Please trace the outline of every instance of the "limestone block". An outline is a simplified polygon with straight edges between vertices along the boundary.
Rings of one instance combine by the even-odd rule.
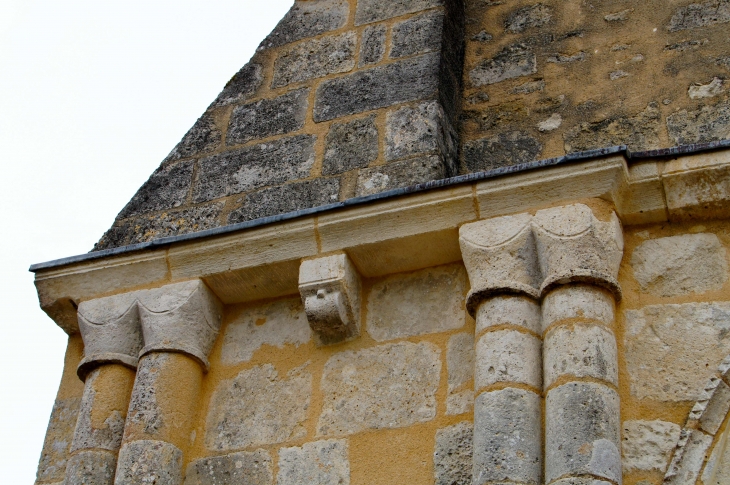
[[[442,5],[444,0],[401,0],[389,2],[383,2],[379,0],[361,0],[357,2],[357,7],[355,21],[355,25],[361,25],[367,23],[378,21]]]
[[[598,288],[587,285],[565,285],[552,291],[544,298],[542,308],[542,320],[544,329],[562,321],[577,319],[603,324],[607,326],[612,326],[615,318],[615,303],[610,294]]]
[[[723,101],[713,105],[703,105],[693,110],[683,109],[675,112],[667,117],[667,127],[670,138],[677,144],[686,144],[703,143],[725,139],[730,128],[730,101]],[[727,200],[727,191],[724,191],[722,199]],[[701,187],[700,190],[704,191],[708,187]],[[722,194],[715,193],[716,198]]]
[[[427,101],[414,106],[407,106],[388,112],[386,119],[385,156],[386,160],[394,160],[417,154],[438,152],[446,157],[452,157],[455,150],[453,146],[446,146],[445,141],[449,140],[449,132],[448,121],[439,102],[435,101]]]
[[[396,58],[410,56],[439,50],[442,42],[442,33],[444,21],[444,15],[443,11],[432,11],[412,17],[397,23],[393,26],[392,37],[392,45],[390,53],[390,58]]]
[[[671,464],[664,480],[664,485],[675,485],[694,484],[698,478],[707,453],[712,443],[712,437],[698,430],[682,430],[680,437],[680,445],[674,453]]]
[[[551,482],[551,485],[612,485],[611,482],[591,478],[577,477],[570,477]],[[649,482],[644,482],[645,484]]]
[[[730,410],[730,387],[724,381],[720,380],[717,386],[714,390],[711,397],[700,418],[700,428],[704,431],[712,435],[716,434],[722,425]]]
[[[470,389],[451,393],[447,396],[446,403],[446,415],[458,415],[472,412],[474,404],[474,391]]]
[[[721,289],[728,279],[727,252],[715,234],[703,233],[668,237],[645,241],[634,250],[631,261],[635,277],[643,291],[659,296],[668,297]]]
[[[462,304],[466,281],[463,268],[459,265],[449,265],[422,270],[408,274],[395,275],[382,280],[373,285],[367,301],[367,331],[373,339],[380,342],[400,338],[440,332],[461,328],[465,323],[466,316]]]
[[[116,454],[102,451],[85,451],[77,454],[70,458],[67,467],[64,485],[113,485],[116,466]]]
[[[312,375],[303,368],[296,368],[289,372],[285,378],[280,378],[271,363],[242,371],[233,379],[221,381],[212,398],[207,418],[205,443],[208,449],[219,451],[232,450],[277,443],[303,438],[307,434],[303,424],[306,419],[312,392]]]
[[[99,376],[99,369],[95,369],[87,376],[84,391],[81,402],[71,448],[72,451],[97,448],[115,452],[120,448],[125,422],[125,412],[127,408],[128,402],[121,403],[106,408],[116,407],[121,409],[112,410],[107,415],[100,418],[97,414],[103,414],[102,408],[106,403],[95,406],[96,394],[95,386]]]
[[[447,346],[447,362],[448,378],[447,415],[456,415],[468,412],[473,408],[474,394],[472,389],[463,389],[466,387],[470,387],[474,376],[474,336],[470,333],[461,333],[450,337]]]
[[[177,163],[163,163],[150,177],[127,204],[117,217],[119,219],[124,219],[142,214],[179,207],[186,202],[193,176],[194,161],[184,161]],[[174,151],[169,155],[167,159],[180,158],[194,149],[198,146],[200,151],[207,152],[211,150],[220,143],[220,131],[212,124],[212,120],[204,116],[190,132],[200,129],[198,124],[205,123],[210,131],[217,130],[217,140],[202,143],[197,139],[189,140],[187,135]],[[182,147],[183,144],[190,144],[186,147]],[[207,141],[207,136],[202,138]]]
[[[355,67],[355,51],[357,35],[354,31],[342,34],[324,37],[305,41],[281,50],[274,64],[274,70],[272,88],[282,87],[290,84],[323,77],[329,74],[348,72]]]
[[[241,452],[201,459],[191,462],[187,467],[184,485],[237,485],[241,484],[252,485],[273,485],[272,459],[266,450],[260,449],[253,452]]]
[[[476,314],[476,333],[479,334],[488,328],[500,325],[512,325],[524,328],[537,334],[540,334],[542,330],[541,319],[541,311],[540,304],[533,299],[529,297],[509,295],[501,295],[489,298],[483,303],[479,307]]]
[[[323,409],[318,421],[317,432],[318,436],[351,434],[368,429],[399,428],[432,420],[436,414],[436,391],[438,386],[441,367],[440,352],[435,345],[426,342],[420,343],[403,342],[395,344],[383,345],[359,351],[347,351],[336,354],[326,362],[321,385],[324,396]]]
[[[620,484],[622,479],[622,471],[620,447],[620,407],[619,396],[614,390],[600,384],[572,382],[552,389],[548,394],[546,400],[546,452],[545,457],[546,469],[546,481],[551,481],[566,475],[591,475],[605,478]]]
[[[561,326],[552,330],[545,336],[544,357],[545,386],[548,387],[561,377],[565,376],[584,377],[590,377],[608,382],[618,386],[618,356],[615,336],[607,329],[593,325],[574,325],[572,326]]]
[[[476,87],[493,84],[509,79],[529,75],[537,72],[537,61],[535,52],[529,47],[523,44],[514,44],[506,47],[494,57],[490,59],[486,59],[469,72],[469,78],[473,86]]]
[[[302,484],[319,485],[350,485],[350,471],[348,453],[348,444],[346,440],[325,440],[305,444],[301,447],[283,448],[279,449],[279,456],[277,480],[277,485],[298,485]]]
[[[131,396],[127,418],[127,425],[137,425],[143,428],[147,435],[157,436],[160,431],[172,424],[165,421],[165,416],[158,403],[157,394],[158,390],[162,390],[158,382],[160,375],[160,370],[170,367],[170,355],[166,352],[156,352],[148,355],[140,362]]]
[[[313,37],[326,32],[338,29],[346,23],[349,15],[350,6],[347,0],[310,0],[296,2],[290,10],[261,44],[258,50],[271,48],[294,42],[309,37]]]
[[[730,22],[730,7],[723,0],[717,1],[707,0],[700,3],[694,3],[684,6],[678,8],[671,19],[667,29],[672,32],[683,30],[693,29],[720,23],[725,23]]]
[[[730,431],[725,431],[721,437],[717,441],[714,446],[711,454],[703,471],[701,479],[704,485],[728,485],[728,480],[730,480],[730,446],[728,446],[728,437],[730,437]]]
[[[334,175],[358,168],[364,167],[377,158],[379,149],[378,144],[378,132],[374,116],[364,118],[342,123],[333,123],[325,140],[325,151],[322,171],[322,175]]]
[[[490,137],[469,141],[464,144],[463,159],[468,172],[480,172],[508,166],[531,162],[537,160],[542,152],[543,146],[535,137],[522,130],[509,130]]]
[[[641,399],[653,399],[663,401],[697,401],[701,396],[705,383],[726,355],[730,355],[730,303],[723,302],[647,306],[640,310],[631,310],[625,312],[626,330],[624,340],[627,368],[630,378],[632,394]]]
[[[182,481],[182,475],[183,455],[181,450],[169,443],[151,440],[139,440],[123,444],[119,454],[117,473],[114,485],[135,485],[151,483],[157,485],[180,485]]]
[[[384,25],[367,26],[363,31],[361,45],[359,67],[377,63],[381,61],[385,53],[386,29]]]
[[[537,389],[542,389],[541,340],[533,335],[524,333],[514,330],[503,330],[486,333],[480,338],[476,345],[475,389],[478,390],[497,383],[517,383],[529,385]]]
[[[504,22],[505,30],[511,33],[521,33],[529,29],[540,27],[544,26],[551,21],[553,12],[552,8],[542,4],[538,4],[520,8],[510,12]]]
[[[232,112],[226,137],[226,145],[232,145],[244,143],[249,141],[292,132],[301,129],[304,125],[308,103],[309,89],[299,89],[271,99],[266,99],[234,108]]]
[[[53,407],[37,471],[37,482],[45,482],[62,481],[64,477],[70,448],[73,439],[81,398],[71,398],[62,400],[56,400]]]
[[[676,424],[658,420],[653,421],[637,420],[628,420],[623,423],[623,437],[622,448],[624,469],[628,472],[643,470],[649,471],[654,470],[665,472],[668,466],[671,455],[679,440],[681,428]]]
[[[392,189],[411,186],[432,181],[446,178],[450,169],[446,160],[440,155],[425,155],[383,165],[378,165],[360,170],[356,184],[356,196],[364,196],[382,192]]]
[[[455,425],[440,429],[436,432],[436,443],[434,453],[434,475],[435,485],[472,485],[472,453],[473,425],[469,422],[462,422]]]
[[[317,336],[320,344],[326,345],[357,337],[360,331],[361,285],[359,274],[346,254],[338,254],[330,256],[303,261],[300,267],[299,278],[299,290],[310,326]]]
[[[521,389],[508,388],[503,390],[484,393],[477,397],[474,410],[473,469],[473,485],[481,485],[491,482],[513,482],[539,485],[542,472],[542,439],[541,398],[537,394]]]
[[[260,64],[253,62],[249,62],[237,72],[227,84],[214,102],[212,106],[224,106],[249,99],[253,96],[263,83],[263,69]]]
[[[616,280],[623,253],[623,238],[621,224],[615,213],[611,214],[610,222],[599,221],[593,214],[590,208],[582,204],[570,205],[537,211],[532,223],[538,250],[538,257],[543,278],[541,293],[544,294],[554,286],[574,282],[587,282],[608,288],[620,299],[620,289]]]
[[[240,313],[234,320],[227,324],[223,337],[221,360],[224,365],[232,365],[250,361],[255,352],[264,345],[268,345],[283,349],[285,345],[293,345],[298,346],[308,343],[311,339],[311,331],[303,305],[299,297],[283,299],[247,308]]]

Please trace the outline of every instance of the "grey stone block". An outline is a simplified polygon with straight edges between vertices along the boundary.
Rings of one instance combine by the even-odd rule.
[[[116,218],[123,219],[142,214],[176,208],[185,203],[192,183],[194,161],[184,161],[180,163],[164,164],[157,169],[131,199]]]
[[[101,416],[101,410],[96,409],[96,428],[92,424],[92,415],[96,393],[94,389],[94,385],[99,373],[95,370],[88,375],[85,382],[85,388],[80,407],[72,444],[71,451],[97,448],[116,452],[121,444],[125,421],[123,414],[118,410],[114,410],[105,416]],[[124,407],[121,411],[126,411],[127,402]]]
[[[357,180],[356,195],[361,196],[383,192],[395,188],[406,187],[435,180],[439,180],[447,177],[449,172],[440,156],[431,155],[406,160],[361,170]]]
[[[670,136],[676,144],[687,144],[702,143],[730,138],[730,101],[724,101],[715,105],[703,106],[694,110],[681,110],[667,117],[667,126]]]
[[[620,483],[622,479],[622,466],[620,448],[620,404],[618,394],[612,389],[598,384],[574,382],[554,388],[548,394],[546,400],[546,447],[545,460],[546,480],[551,481],[567,475],[591,475]]]
[[[169,352],[153,352],[146,355],[140,360],[130,401],[127,419],[127,423],[143,428],[147,436],[154,437],[172,423],[165,423],[164,411],[160,407],[156,399],[158,387],[157,381],[161,369],[169,366]]]
[[[392,31],[392,45],[390,53],[391,58],[405,57],[439,50],[442,43],[442,35],[444,24],[444,11],[431,11],[408,19],[395,24]]]
[[[389,106],[398,103],[417,100],[435,96],[438,88],[439,57],[438,53],[431,53],[390,64],[359,71],[342,77],[322,82],[317,90],[314,109],[314,121],[319,122]]]
[[[552,17],[552,8],[542,4],[536,4],[520,8],[512,12],[510,12],[504,22],[505,30],[511,33],[521,33],[531,28],[541,27],[549,23]]]
[[[345,24],[348,18],[350,5],[346,0],[311,0],[296,2],[290,10],[261,44],[257,50],[261,50],[276,47],[309,37],[313,37],[320,34],[340,28]]]
[[[353,69],[355,65],[355,52],[357,35],[354,31],[338,35],[304,41],[296,44],[291,47],[281,50],[274,64],[272,87],[275,88],[322,77],[330,74],[347,72]]]
[[[536,485],[541,484],[542,464],[542,440],[541,397],[531,392],[520,389],[507,388],[503,390],[484,393],[477,397],[474,410],[473,471],[473,485],[481,485],[491,482],[513,482]]]
[[[468,422],[463,422],[455,425],[440,429],[436,432],[436,442],[434,454],[434,473],[435,485],[472,485],[472,452],[473,424]]]
[[[550,331],[545,337],[544,354],[545,387],[551,386],[558,379],[565,376],[584,377],[591,377],[618,385],[618,360],[615,336],[604,327],[593,325],[561,326]]]
[[[382,60],[385,52],[386,32],[386,27],[382,25],[367,26],[363,31],[361,43],[361,47],[359,59],[359,67],[375,64]]]
[[[541,319],[541,311],[539,303],[529,297],[509,295],[502,295],[490,298],[479,306],[476,316],[476,332],[479,334],[488,328],[502,325],[511,325],[521,327],[531,331],[537,334],[541,334],[542,330]]]
[[[406,106],[390,112],[386,116],[385,156],[386,160],[395,160],[418,154],[431,153],[437,153],[446,158],[455,156],[455,147],[452,141],[454,137],[449,123],[439,102],[435,101],[428,101],[415,106]]]
[[[523,131],[514,131],[499,134],[490,138],[481,139],[467,142],[464,147],[464,162],[469,172],[477,172],[529,162],[536,160],[542,152],[543,146],[536,138]]]
[[[263,82],[263,67],[259,64],[254,62],[250,62],[243,67],[231,78],[217,98],[212,104],[212,106],[223,106],[247,100],[253,96],[261,86]]]
[[[632,117],[616,117],[593,123],[583,122],[567,131],[564,135],[565,147],[566,152],[586,151],[595,148],[626,144],[633,150],[646,150],[658,148],[660,145],[659,136],[661,116],[657,103],[650,103],[644,111]]]
[[[475,360],[474,335],[470,333],[460,333],[449,338],[447,346],[448,390],[450,393],[459,389],[470,382],[474,377],[474,364]]]
[[[325,440],[305,444],[301,447],[283,448],[279,449],[279,456],[277,480],[277,485],[350,485],[350,471],[348,453],[348,444],[346,440]]]
[[[536,56],[533,50],[527,46],[522,44],[514,44],[506,47],[493,58],[484,60],[477,66],[469,72],[469,77],[472,84],[476,87],[493,84],[509,79],[533,74],[537,72],[537,63]]]
[[[49,423],[37,471],[37,482],[45,482],[61,481],[64,479],[70,447],[72,443],[80,405],[81,398],[71,398],[63,400],[57,400],[54,404]]]
[[[241,144],[249,141],[292,132],[301,129],[304,125],[308,102],[309,89],[300,89],[272,99],[267,99],[237,107],[233,110],[230,121],[226,141],[227,145]]]
[[[358,0],[355,20],[355,25],[359,25],[382,20],[442,5],[444,0],[391,0],[387,1],[377,0]]]
[[[624,469],[628,472],[642,470],[655,470],[665,473],[672,453],[677,445],[680,435],[681,428],[673,423],[663,421],[625,420],[623,424],[623,444],[622,449]]]
[[[497,383],[517,383],[529,385],[536,389],[542,389],[541,340],[533,335],[520,332],[516,330],[500,330],[486,333],[476,342],[475,390],[478,390]]]
[[[184,485],[273,485],[272,460],[267,450],[260,449],[253,452],[241,452],[201,459],[191,462],[187,467]]]
[[[307,177],[314,162],[314,145],[316,137],[312,135],[297,135],[268,143],[255,145],[209,157],[199,161],[199,173],[193,188],[193,197],[195,202],[203,202],[267,186]]]
[[[64,485],[112,485],[114,480],[116,465],[116,454],[102,451],[84,451],[73,456],[68,463]]]
[[[377,158],[379,149],[378,142],[378,130],[375,124],[374,116],[341,123],[333,123],[326,138],[324,159],[322,170],[322,175],[333,175],[345,172],[353,169],[365,167]]]
[[[726,0],[707,0],[701,3],[694,3],[678,8],[668,24],[668,30],[674,32],[682,30],[693,29],[717,24],[730,22],[730,1]]]
[[[220,146],[222,139],[222,134],[220,130],[217,126],[211,113],[206,113],[198,119],[194,125],[166,158],[165,161],[169,161],[192,157],[201,154],[210,153]]]
[[[180,485],[182,481],[182,474],[183,456],[182,451],[170,443],[151,440],[139,440],[124,444],[119,453],[117,473],[115,480],[115,485],[137,485],[144,484],[167,485]]]
[[[321,206],[337,202],[340,184],[339,179],[320,179],[284,185],[265,189],[248,194],[236,202],[238,207],[231,212],[228,217],[228,223],[231,224],[295,211],[310,208]]]

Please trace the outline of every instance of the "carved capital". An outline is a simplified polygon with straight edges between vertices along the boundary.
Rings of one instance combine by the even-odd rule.
[[[510,293],[527,295],[534,298],[539,297],[538,289],[540,277],[535,244],[530,224],[532,216],[527,213],[518,215],[501,217],[464,225],[459,232],[462,257],[467,270],[472,288],[467,299],[467,309],[473,317],[478,306],[484,299],[496,294]]]
[[[340,342],[358,336],[360,328],[360,298],[361,290],[360,277],[347,255],[339,254],[311,260],[303,261],[300,267],[299,282],[299,288],[310,326],[317,336],[322,345]]]
[[[620,264],[623,252],[623,238],[621,224],[614,212],[608,222],[599,221],[588,206],[581,204],[539,210],[532,221],[533,229],[537,243],[539,264],[543,277],[541,288],[541,295],[545,295],[553,286],[575,282],[584,282],[604,287],[612,291],[617,299],[621,299],[621,292],[617,279]]]

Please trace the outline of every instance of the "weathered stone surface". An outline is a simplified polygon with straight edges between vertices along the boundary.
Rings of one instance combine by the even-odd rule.
[[[552,291],[545,297],[542,307],[542,314],[543,328],[546,329],[555,323],[565,320],[580,318],[585,321],[599,322],[608,326],[613,325],[615,301],[610,294],[598,288],[587,285],[576,285],[559,287]]]
[[[183,456],[182,451],[170,443],[150,440],[138,440],[123,445],[120,451],[118,471],[115,481],[115,485],[136,485],[148,483],[158,485],[180,485],[182,481],[182,464]]]
[[[392,37],[392,45],[390,53],[391,58],[405,57],[439,50],[442,40],[441,34],[443,29],[444,19],[444,13],[441,11],[431,11],[408,19],[397,23],[393,26]]]
[[[474,364],[475,360],[474,337],[472,333],[460,333],[449,338],[447,346],[448,389],[450,393],[455,391],[470,383],[474,377]]]
[[[714,105],[701,107],[693,111],[681,110],[667,117],[667,126],[670,136],[676,144],[687,144],[702,143],[730,138],[730,101],[725,101]]]
[[[671,454],[679,439],[681,428],[676,424],[663,421],[626,420],[623,424],[623,439],[622,448],[624,469],[629,472],[640,470],[657,470],[664,473],[668,467]]]
[[[497,383],[517,383],[529,385],[537,389],[542,389],[541,342],[537,337],[514,330],[501,330],[484,334],[479,340],[476,345],[475,389],[478,390]]]
[[[537,72],[537,61],[535,52],[527,46],[522,44],[515,44],[506,47],[494,57],[490,59],[486,59],[469,72],[469,77],[472,84],[477,87],[480,86],[494,84],[509,79],[529,75]]]
[[[575,62],[584,61],[589,56],[585,52],[581,51],[574,54],[566,54],[558,53],[551,55],[547,57],[546,62],[550,63],[559,64],[566,64]]]
[[[157,391],[160,387],[157,383],[160,376],[160,370],[168,366],[170,357],[168,352],[154,352],[147,355],[140,361],[128,410],[127,420],[129,424],[143,428],[147,436],[155,436],[167,425],[164,414],[157,401]]]
[[[381,61],[385,53],[386,45],[386,27],[382,25],[367,26],[363,31],[361,43],[361,47],[359,59],[359,67],[375,64]]]
[[[227,145],[241,144],[249,141],[292,132],[301,129],[304,125],[308,102],[309,89],[300,89],[272,99],[267,99],[233,108],[226,139]]]
[[[633,150],[647,150],[659,148],[660,144],[659,137],[661,115],[657,103],[650,103],[645,110],[633,117],[615,117],[596,122],[583,122],[568,130],[564,135],[564,143],[566,152],[574,152],[625,144]]]
[[[333,175],[345,172],[353,169],[365,167],[378,157],[378,130],[375,124],[374,116],[368,117],[342,123],[333,123],[325,140],[325,151],[322,171],[322,175]]]
[[[116,466],[116,457],[114,453],[99,451],[85,451],[75,455],[69,459],[66,471],[66,477],[63,485],[112,485],[114,478]]]
[[[726,91],[723,79],[716,77],[708,84],[695,84],[689,86],[688,95],[691,99],[698,99],[711,98],[720,95]]]
[[[252,452],[240,452],[219,456],[200,459],[188,464],[186,472],[185,485],[237,485],[241,484],[252,485],[273,485],[272,461],[268,452],[262,449]]]
[[[409,13],[415,12],[433,7],[439,6],[443,4],[443,0],[397,0],[385,2],[378,0],[361,0],[357,2],[357,7],[355,19],[355,25],[361,25],[367,23],[379,21]]]
[[[562,118],[560,114],[555,113],[545,120],[537,124],[538,130],[541,132],[548,132],[553,131],[557,129],[561,126],[562,122]]]
[[[317,90],[314,111],[314,121],[319,122],[389,106],[394,104],[422,99],[436,94],[438,82],[439,58],[438,53],[430,53],[386,65],[359,71],[349,75],[322,82]]]
[[[631,261],[635,277],[643,291],[663,297],[667,297],[721,289],[728,278],[727,252],[715,234],[701,233],[661,238],[645,241],[634,250]]]
[[[542,144],[534,137],[523,131],[513,131],[499,134],[493,137],[467,142],[464,147],[464,162],[469,172],[476,172],[485,171],[501,167],[530,162],[536,160],[542,152]]]
[[[340,185],[339,179],[314,179],[314,180],[289,184],[265,189],[248,194],[236,201],[237,208],[228,215],[228,224],[236,223],[325,205],[337,202]]]
[[[728,439],[730,436],[730,431],[726,430],[721,437],[717,440],[712,452],[703,471],[701,479],[704,485],[727,485],[727,481],[730,477],[730,446],[728,446]]]
[[[604,16],[604,20],[608,22],[618,22],[625,21],[633,11],[633,9],[627,9],[610,14]]]
[[[296,2],[287,14],[261,44],[257,50],[261,50],[276,47],[299,40],[317,35],[340,28],[345,24],[349,15],[349,3],[345,0],[310,0]]]
[[[730,303],[723,302],[647,306],[640,310],[630,310],[625,313],[626,325],[625,342],[627,369],[630,377],[632,394],[641,399],[653,399],[663,401],[695,401],[700,398],[705,384],[723,358],[730,354]]]
[[[391,189],[410,186],[435,180],[446,178],[448,171],[442,158],[437,155],[427,155],[361,170],[358,176],[356,188],[356,196],[363,196],[383,192]]]
[[[95,383],[99,375],[98,370],[94,370],[86,377],[84,393],[81,402],[72,444],[71,451],[98,448],[116,452],[120,448],[125,422],[125,416],[121,413],[126,410],[127,403],[124,403],[124,409],[111,411],[107,416],[103,416],[103,420],[96,416],[97,426],[92,425],[92,412],[103,414],[98,405],[94,411],[94,404],[96,396]],[[104,422],[100,427],[98,421]]]
[[[525,390],[508,388],[503,390],[484,393],[477,397],[474,410],[473,467],[473,485],[481,485],[491,482],[510,482],[539,484],[542,473],[542,443],[541,396]]]
[[[185,203],[191,186],[194,161],[185,161],[180,163],[170,164],[164,164],[155,171],[119,214],[117,219],[122,219],[146,213],[175,208]]]
[[[385,156],[386,160],[394,160],[417,154],[438,152],[446,158],[455,155],[455,147],[449,143],[451,131],[440,103],[433,101],[428,101],[415,106],[407,106],[388,113],[386,117]]]
[[[529,81],[517,86],[510,91],[513,94],[528,94],[540,91],[544,91],[545,87],[545,81],[541,79],[534,81]]]
[[[546,481],[551,481],[565,475],[591,475],[608,479],[620,484],[622,477],[620,446],[620,438],[619,395],[613,390],[599,384],[574,382],[554,388],[548,394],[546,400],[546,452],[545,456],[546,472]]]
[[[177,160],[183,158],[189,158],[201,154],[210,153],[220,146],[222,139],[222,134],[213,117],[210,113],[204,113],[168,156],[165,161]]]
[[[263,72],[261,64],[250,62],[237,72],[226,85],[212,105],[213,106],[223,106],[250,99],[257,91],[261,86],[263,82]]]
[[[252,358],[255,352],[264,345],[268,345],[283,349],[285,345],[294,345],[299,346],[311,341],[311,333],[300,297],[295,297],[255,306],[245,309],[232,321],[227,325],[223,337],[221,360],[224,365],[232,365],[248,361]]]
[[[419,271],[411,274],[391,276],[373,285],[368,298],[367,307],[367,330],[371,337],[379,342],[406,337],[446,331],[461,328],[465,322],[465,312],[463,308],[463,298],[466,281],[465,273],[461,265],[449,265]]]
[[[476,330],[477,334],[490,327],[501,325],[515,325],[526,329],[538,334],[542,332],[540,309],[540,304],[531,298],[511,295],[500,295],[489,299],[480,305],[476,315],[477,326]]]
[[[695,3],[682,7],[678,8],[667,27],[669,31],[673,32],[718,24],[730,22],[730,1],[726,0],[707,0],[701,3]]]
[[[552,17],[552,8],[542,4],[536,4],[520,8],[510,13],[505,20],[504,24],[506,32],[515,33],[521,33],[531,28],[541,27],[549,23]]]
[[[672,475],[669,479],[665,476],[664,484],[672,485],[695,484],[705,460],[707,452],[713,441],[713,437],[696,430],[683,430],[681,439],[686,437],[686,443],[682,449],[678,449],[674,454],[668,475]],[[688,432],[688,436],[684,434]]]
[[[45,482],[62,481],[65,474],[70,447],[72,442],[81,400],[80,397],[62,400],[58,400],[54,403],[37,472],[37,482]]]
[[[474,401],[474,391],[470,389],[451,393],[447,396],[446,405],[446,415],[458,415],[466,413],[470,413],[473,411]]]
[[[434,453],[434,475],[435,485],[472,485],[472,448],[473,426],[471,422],[462,422],[455,425],[440,429],[436,432],[436,443]]]
[[[305,437],[306,431],[303,425],[310,404],[312,389],[312,375],[302,367],[294,369],[288,373],[286,378],[280,378],[275,368],[269,364],[242,371],[234,379],[221,381],[212,398],[207,418],[205,443],[208,449],[219,451],[245,448],[288,441]]]
[[[279,456],[277,480],[277,485],[298,485],[302,484],[319,485],[350,485],[350,473],[348,453],[348,444],[346,440],[324,440],[305,444],[301,447],[283,448],[279,449]]]
[[[336,354],[326,362],[321,385],[324,396],[323,409],[318,421],[317,430],[318,436],[351,434],[368,429],[399,428],[432,420],[436,414],[436,403],[435,394],[438,386],[441,367],[440,352],[436,346],[426,342],[418,344],[402,342],[395,344],[383,345],[355,352],[347,351]]]
[[[611,482],[589,478],[579,477],[569,477],[571,478],[566,478],[552,482],[551,485],[611,485]],[[637,485],[648,485],[649,482],[637,482]]]
[[[343,34],[305,41],[281,51],[274,64],[274,70],[272,88],[280,87],[295,83],[323,77],[329,74],[348,72],[355,67],[355,51],[357,36],[355,32],[348,32]]]
[[[314,162],[314,144],[316,137],[311,135],[299,135],[281,139],[268,143],[251,146],[206,158],[199,161],[200,168],[193,192],[194,202],[202,202],[243,192],[270,185],[307,177]]]
[[[545,337],[544,358],[545,386],[549,386],[562,376],[591,377],[618,385],[618,357],[615,336],[605,328],[594,325],[575,325],[571,326],[561,326],[550,331]]]
[[[700,420],[700,428],[710,434],[715,435],[723,424],[727,416],[730,409],[730,387],[723,381],[719,381],[706,408],[702,413]]]

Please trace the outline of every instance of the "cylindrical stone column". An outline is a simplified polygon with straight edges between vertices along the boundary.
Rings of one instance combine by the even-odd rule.
[[[544,343],[544,367],[546,438],[545,471],[547,484],[573,484],[575,478],[589,476],[620,484],[622,480],[620,444],[620,401],[618,393],[618,362],[614,323],[615,301],[621,296],[617,278],[623,247],[620,223],[613,212],[607,222],[599,221],[588,206],[577,204],[537,212],[533,224],[541,270],[545,278],[540,289],[543,296],[542,315]]]
[[[208,368],[207,358],[217,335],[221,323],[222,304],[202,282],[198,280],[166,286],[158,289],[137,292],[139,310],[145,345],[142,351],[127,418],[114,483],[118,485],[140,485],[150,483],[158,485],[178,485],[182,483],[184,453],[191,442],[191,428],[197,412],[204,373]]]
[[[529,214],[522,214],[464,225],[460,230],[460,246],[472,287],[467,300],[468,311],[476,319],[474,437],[473,442],[473,484],[506,483],[539,485],[542,477],[542,415],[541,392],[542,386],[540,306],[537,302],[539,273]]]

